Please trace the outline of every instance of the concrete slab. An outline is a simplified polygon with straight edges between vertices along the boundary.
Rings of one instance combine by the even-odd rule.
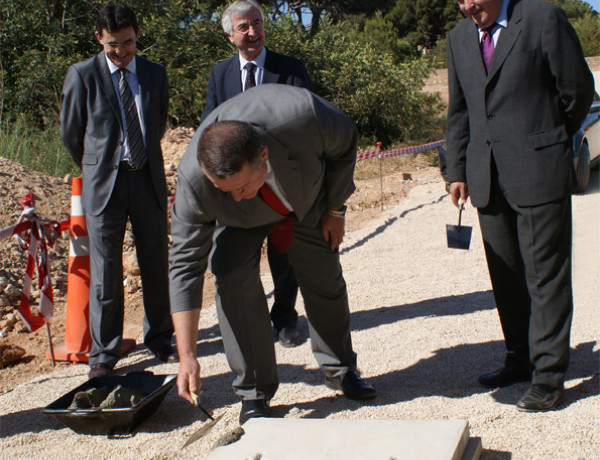
[[[243,427],[246,433],[236,443],[216,448],[207,458],[211,460],[254,459],[270,460],[293,459],[363,459],[442,460],[478,460],[481,450],[481,441],[477,438],[470,439],[468,420],[394,420],[330,419],[281,419],[257,418],[249,420]]]

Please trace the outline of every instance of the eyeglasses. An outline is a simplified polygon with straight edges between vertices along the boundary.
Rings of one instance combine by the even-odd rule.
[[[103,46],[104,46],[111,49],[111,50],[115,50],[119,48],[130,48],[134,46],[135,46],[136,41],[133,39],[129,39],[122,43],[111,42],[105,43],[107,42],[102,42]]]
[[[244,35],[248,33],[251,27],[255,30],[262,30],[263,26],[263,22],[261,19],[257,19],[252,22],[248,24],[249,23],[243,23],[238,26],[235,30],[242,35]]]

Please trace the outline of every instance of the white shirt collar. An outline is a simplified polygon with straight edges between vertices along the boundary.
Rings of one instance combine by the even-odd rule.
[[[238,54],[240,63],[240,69],[241,71],[248,62],[252,62],[258,67],[262,69],[264,69],[265,62],[266,58],[266,47],[263,47],[262,51],[261,52],[255,60],[249,61],[244,58],[243,58],[241,54]]]
[[[106,60],[111,74],[113,74],[119,70],[119,67],[114,64],[108,57],[105,52],[105,58]],[[127,70],[131,73],[137,76],[137,71],[135,55],[134,58],[126,67]]]

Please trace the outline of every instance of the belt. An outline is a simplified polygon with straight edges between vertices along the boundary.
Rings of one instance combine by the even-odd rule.
[[[127,162],[124,161],[119,163],[119,167],[118,169],[122,171],[137,171],[141,169],[137,168],[136,168],[132,166]]]

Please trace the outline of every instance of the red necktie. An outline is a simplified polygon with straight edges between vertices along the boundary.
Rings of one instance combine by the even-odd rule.
[[[270,240],[273,245],[279,252],[283,254],[293,241],[293,219],[286,217],[278,222],[274,228],[270,231]],[[278,213],[284,216],[288,216],[290,212],[283,204],[268,185],[265,183],[259,190],[259,196],[274,210]]]
[[[486,73],[488,73],[490,68],[494,51],[494,43],[493,39],[492,34],[495,24],[493,26],[482,29],[482,35],[480,45],[481,52],[484,63],[486,69]]]

